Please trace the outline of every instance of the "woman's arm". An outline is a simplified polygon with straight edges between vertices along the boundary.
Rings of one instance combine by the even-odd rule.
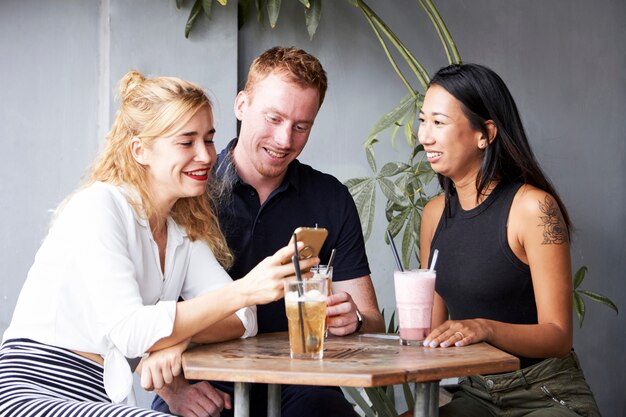
[[[513,202],[509,219],[509,245],[518,258],[529,265],[533,284],[539,324],[531,326],[519,326],[503,329],[502,326],[494,327],[490,340],[496,345],[506,346],[512,352],[529,357],[560,357],[566,355],[572,348],[572,289],[570,248],[569,235],[561,213],[554,198],[545,192],[531,186],[523,186],[517,194]]]
[[[507,232],[509,244],[518,258],[529,265],[533,284],[538,316],[538,325],[518,325],[483,319],[479,319],[445,322],[429,335],[430,346],[449,346],[455,344],[459,346],[485,341],[508,352],[521,356],[532,357],[562,357],[570,351],[572,344],[572,292],[569,245],[569,239],[566,227],[555,200],[549,194],[530,186],[523,186],[515,197],[510,213]],[[463,339],[457,332],[463,333]]]
[[[225,286],[193,299],[183,301],[176,304],[176,314],[172,333],[168,336],[157,341],[148,351],[159,350],[176,344],[197,334],[212,325],[224,319],[243,307],[266,303],[280,299],[283,295],[283,285],[284,279],[295,274],[294,268],[291,262],[283,264],[294,254],[293,245],[288,245],[271,256],[266,258],[244,277]],[[320,262],[318,257],[300,261],[300,268],[305,269],[311,267]]]
[[[192,342],[201,344],[214,343],[240,338],[244,334],[245,329],[241,320],[237,315],[233,314],[220,321],[209,326],[192,337]]]
[[[435,235],[436,228],[443,213],[445,201],[443,195],[434,198],[427,203],[423,210],[420,228],[420,259],[422,268],[428,268],[430,263],[430,255],[431,243]],[[447,308],[442,298],[435,292],[434,297],[431,324],[431,330],[437,327],[448,319],[448,313]]]

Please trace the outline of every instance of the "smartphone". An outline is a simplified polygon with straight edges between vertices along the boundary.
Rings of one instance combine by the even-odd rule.
[[[312,257],[319,256],[320,251],[328,234],[328,230],[324,228],[302,227],[298,227],[294,232],[298,241],[304,243],[304,247],[298,251],[299,259],[308,259]],[[289,244],[293,245],[293,234]]]

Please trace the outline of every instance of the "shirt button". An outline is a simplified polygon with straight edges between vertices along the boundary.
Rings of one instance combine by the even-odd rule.
[[[494,382],[491,380],[487,380],[486,382],[488,389],[493,389],[494,385]]]

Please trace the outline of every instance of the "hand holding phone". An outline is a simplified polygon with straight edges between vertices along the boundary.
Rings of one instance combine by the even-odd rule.
[[[299,250],[299,259],[310,259],[308,258],[319,256],[320,251],[328,234],[328,230],[324,228],[298,227],[294,232],[295,235],[298,241],[304,243],[304,247]],[[293,234],[289,244],[293,245]]]

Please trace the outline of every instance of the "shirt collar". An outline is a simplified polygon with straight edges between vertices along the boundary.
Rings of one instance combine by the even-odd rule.
[[[134,187],[125,184],[119,187],[120,190],[131,206],[132,212],[136,222],[144,228],[149,228],[149,223],[143,214],[138,213],[135,207],[141,207],[141,199],[138,192],[136,191]],[[186,230],[179,225],[169,216],[168,216],[166,220],[168,228],[168,240],[171,238],[175,239],[175,243],[178,244],[182,243],[183,238],[187,236]]]

